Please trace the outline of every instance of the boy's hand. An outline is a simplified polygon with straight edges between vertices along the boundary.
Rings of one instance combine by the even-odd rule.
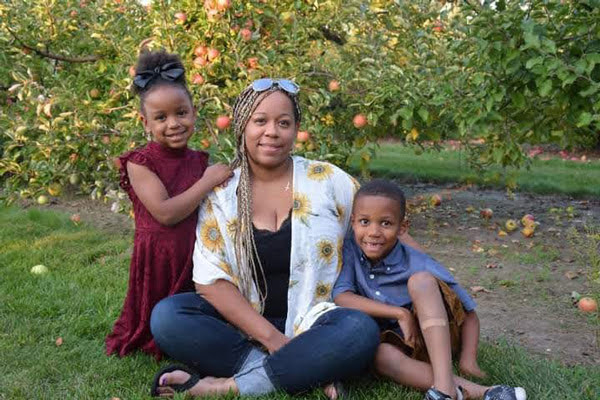
[[[203,178],[205,177],[212,182],[212,186],[216,186],[223,183],[231,177],[233,173],[230,167],[226,164],[218,163],[208,167],[205,172]]]
[[[414,346],[418,330],[418,324],[415,317],[413,316],[411,312],[403,308],[401,313],[398,318],[398,323],[403,333],[405,342],[410,346]]]

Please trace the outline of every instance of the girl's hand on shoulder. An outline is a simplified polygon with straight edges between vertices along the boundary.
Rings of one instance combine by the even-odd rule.
[[[402,311],[398,318],[398,323],[402,331],[405,340],[408,345],[414,346],[418,331],[419,327],[416,319],[412,313],[406,309],[402,307]]]
[[[209,179],[213,187],[221,184],[226,181],[233,176],[233,172],[229,166],[223,163],[220,163],[209,166],[206,170],[203,177]]]

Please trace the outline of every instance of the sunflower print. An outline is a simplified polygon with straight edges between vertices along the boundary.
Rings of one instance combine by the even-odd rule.
[[[213,215],[212,214],[214,213],[213,208],[212,202],[208,199],[206,199],[206,210],[207,214]]]
[[[320,301],[324,301],[329,300],[331,293],[332,288],[331,284],[320,281],[317,285],[315,291],[315,296],[316,300]]]
[[[235,236],[236,230],[238,223],[238,219],[234,217],[226,223],[226,229],[227,233],[232,240]]]
[[[361,186],[358,180],[351,176],[350,177],[350,178],[354,186],[354,192],[358,191],[358,190],[360,187]]]
[[[342,237],[338,238],[337,246],[336,251],[337,249],[337,272],[338,276],[341,272],[343,263],[343,241],[344,241]]]
[[[201,229],[201,240],[204,246],[209,250],[214,253],[222,251],[224,247],[224,241],[219,229],[217,222],[215,218],[212,218],[205,221]]]
[[[333,171],[332,167],[328,164],[322,163],[313,163],[308,167],[307,176],[310,179],[321,181],[328,179],[332,175]]]
[[[219,265],[219,268],[224,271],[227,275],[232,276],[233,276],[233,271],[230,264],[224,261],[221,261]]]
[[[321,240],[317,243],[317,253],[319,258],[327,263],[331,263],[333,257],[335,252],[334,247],[331,241],[325,239]]]
[[[309,198],[304,194],[295,191],[293,201],[293,216],[301,221],[307,225],[307,218],[311,213],[311,204]]]
[[[345,217],[346,211],[345,207],[339,203],[336,202],[336,214],[339,222],[341,223],[343,222]]]

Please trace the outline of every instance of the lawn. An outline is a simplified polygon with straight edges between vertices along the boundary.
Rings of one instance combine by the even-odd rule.
[[[76,225],[70,221],[68,215],[37,209],[0,208],[0,351],[2,358],[0,365],[0,399],[128,399],[148,399],[149,383],[159,365],[149,356],[138,354],[121,359],[105,355],[103,342],[120,310],[126,289],[130,249],[132,238],[118,233],[101,231],[91,226]],[[484,343],[481,347],[481,365],[492,375],[487,383],[502,382],[526,386],[530,399],[597,399],[600,394],[600,367],[567,367],[528,355],[525,350],[503,343]],[[349,385],[352,399],[421,399],[423,395],[385,382],[365,378]],[[31,266],[44,263],[50,271],[43,275],[30,274]],[[282,393],[265,397],[272,400],[292,398]],[[318,390],[303,397],[308,398],[324,398]],[[62,344],[57,345],[57,338],[62,338]]]
[[[505,177],[515,175],[518,190],[542,194],[559,193],[580,197],[600,197],[600,160],[587,163],[563,160],[559,158],[547,160],[534,159],[530,169],[512,170],[504,171],[501,167],[495,166],[480,172],[469,167],[466,162],[466,153],[453,150],[428,150],[420,154],[414,148],[396,144],[383,143],[378,150],[369,167],[370,171],[376,176],[400,179],[407,182],[431,182],[442,183],[451,182],[472,183],[501,188],[505,186]],[[358,162],[353,162],[354,172],[358,166]]]

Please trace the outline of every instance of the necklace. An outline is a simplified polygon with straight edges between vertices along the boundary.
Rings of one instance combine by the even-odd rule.
[[[289,179],[285,187],[284,188],[284,189],[286,192],[290,190],[290,182]]]

